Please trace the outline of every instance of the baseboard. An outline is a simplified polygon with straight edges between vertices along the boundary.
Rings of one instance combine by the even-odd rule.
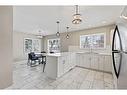
[[[76,65],[76,67],[84,68],[87,69],[97,71],[107,73],[112,74],[112,72],[111,72],[100,70],[89,68]]]

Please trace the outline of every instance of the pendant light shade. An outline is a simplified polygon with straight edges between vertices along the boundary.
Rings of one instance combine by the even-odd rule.
[[[80,24],[82,21],[81,16],[82,15],[78,13],[78,5],[74,6],[76,7],[76,12],[73,16],[73,20],[72,23],[75,24]]]
[[[60,36],[59,29],[59,23],[61,22],[57,21],[56,24],[57,22],[57,31],[56,36],[59,37]]]
[[[67,28],[67,33],[66,38],[69,39],[70,35],[69,37],[68,31],[69,27],[65,27]]]

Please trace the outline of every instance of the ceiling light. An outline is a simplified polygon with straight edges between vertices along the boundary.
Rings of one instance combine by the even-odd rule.
[[[59,37],[60,36],[59,29],[59,23],[61,22],[57,21],[56,24],[57,22],[57,31],[56,36]]]
[[[81,16],[82,15],[78,13],[78,5],[76,5],[76,12],[73,16],[73,20],[72,23],[75,24],[80,24],[82,21]]]
[[[41,30],[38,30],[38,34],[36,36],[39,38],[43,38],[43,36]]]
[[[69,37],[68,31],[69,27],[65,27],[67,28],[67,33],[66,38],[69,39],[70,35]]]

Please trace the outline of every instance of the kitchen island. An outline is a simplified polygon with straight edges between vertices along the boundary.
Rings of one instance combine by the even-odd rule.
[[[76,58],[74,57],[76,57],[74,52],[61,52],[63,53],[58,53],[46,54],[47,59],[46,70],[45,68],[46,72],[46,75],[51,78],[53,79],[57,79],[57,78],[62,76],[63,75],[71,69],[75,67],[76,65]]]

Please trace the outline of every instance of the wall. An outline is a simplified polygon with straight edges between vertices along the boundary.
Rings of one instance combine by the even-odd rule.
[[[0,89],[7,87],[12,84],[12,38],[13,34],[12,36],[13,26],[13,8],[10,6],[0,6]]]
[[[115,25],[111,25],[107,26],[100,27],[89,29],[79,31],[71,32],[69,33],[70,37],[69,39],[64,38],[66,37],[66,33],[61,33],[60,39],[61,41],[61,52],[67,52],[68,51],[68,47],[71,46],[79,46],[80,44],[80,35],[94,34],[97,33],[106,33],[106,45],[109,46],[110,44],[110,32],[112,28],[113,30],[114,26]],[[47,51],[47,40],[52,38],[56,38],[56,36],[54,35],[48,35],[50,36],[46,36],[43,38],[44,42],[44,50]]]
[[[13,60],[16,61],[20,60],[27,59],[27,56],[24,52],[24,38],[27,38],[40,39],[36,37],[38,36],[36,36],[31,34],[22,33],[24,32],[13,31]],[[43,44],[43,42],[40,38],[42,44]],[[41,45],[41,47],[42,47],[42,46]]]

